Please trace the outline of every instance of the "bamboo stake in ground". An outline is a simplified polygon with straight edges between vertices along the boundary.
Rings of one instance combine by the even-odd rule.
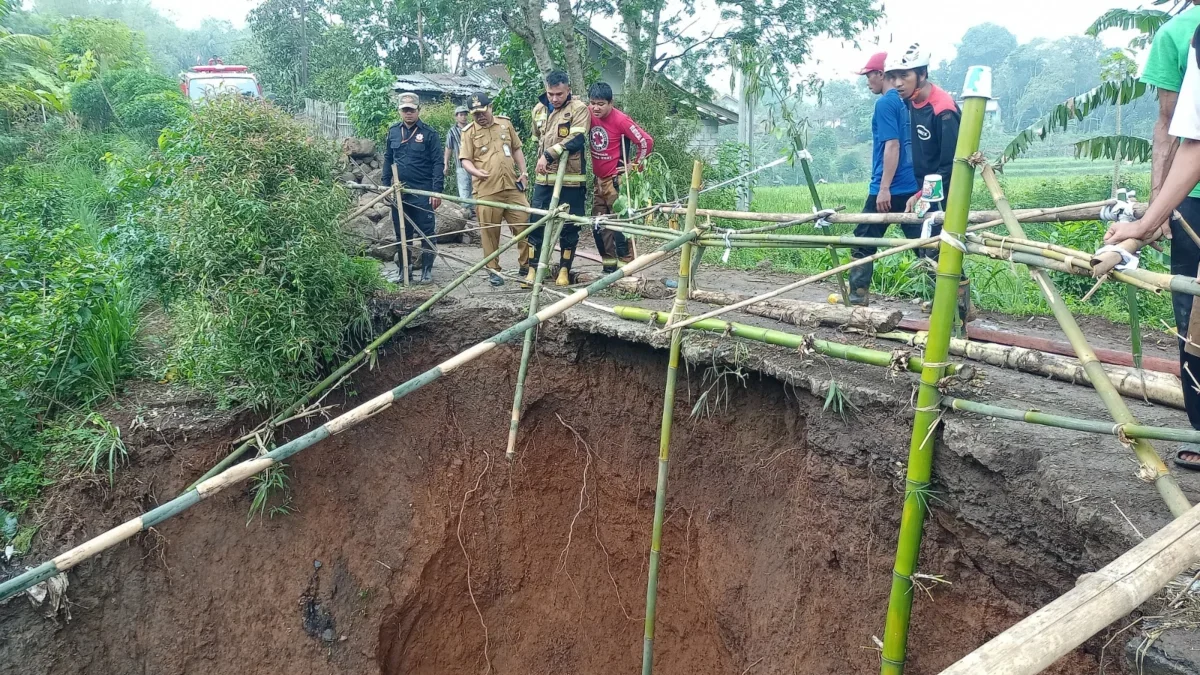
[[[541,310],[536,314],[459,353],[450,359],[264,455],[230,468],[202,482],[185,493],[38,566],[0,584],[0,602],[85,561],[149,528],[159,524],[218,492],[282,462],[301,451],[331,436],[344,432],[388,408],[396,401],[429,384],[522,335],[526,330],[561,314],[617,281],[659,262],[673,251],[694,240],[697,234],[693,231],[684,233],[652,252],[634,259],[623,268]]]
[[[909,454],[901,522],[888,606],[881,660],[881,675],[902,675],[905,666],[907,642],[914,591],[912,577],[916,573],[932,471],[935,428],[940,419],[938,383],[942,378],[949,352],[948,348],[957,311],[957,296],[964,255],[962,251],[944,241],[940,248],[929,335],[925,352],[925,363],[920,380]],[[982,95],[968,91],[963,109],[943,233],[947,239],[962,240],[966,231],[974,177],[973,167],[966,160],[978,151],[988,93]],[[968,73],[967,82],[980,75],[981,67],[973,66]]]
[[[651,675],[653,668],[653,654],[658,578],[663,524],[665,515],[669,461],[669,450],[672,428],[676,386],[682,336],[682,330],[677,330],[672,334],[666,379],[660,437],[657,484],[648,575],[642,669],[642,675]],[[672,310],[672,317],[682,317],[686,312],[691,262],[691,244],[685,244],[681,253],[676,297]],[[685,235],[696,232],[695,217],[702,177],[702,162],[694,161],[684,231]]]
[[[400,270],[403,287],[409,286],[409,270],[407,236],[406,227],[404,222],[403,205],[402,197],[403,193],[402,185],[399,179],[397,167],[393,164],[390,168],[393,178],[394,198],[394,206],[399,224],[397,235],[399,239],[402,266]]]
[[[1029,271],[1045,296],[1057,321],[1071,343],[1091,382],[1115,421],[1120,424],[1137,424],[1136,420],[1106,375],[1103,368],[1055,286],[1046,272],[1031,267]],[[1152,445],[1144,439],[1135,439],[1131,446],[1142,468],[1142,477],[1154,483],[1160,495],[1173,515],[1179,516],[1192,507]],[[1011,233],[1018,237],[1025,238],[1022,226],[1015,219],[994,172],[987,163],[983,161],[982,176]]]
[[[528,366],[533,347],[536,331],[532,327],[525,334],[512,407],[506,457],[511,462],[515,456],[515,448]],[[553,218],[548,224],[536,265],[535,276],[530,296],[528,316],[536,316],[540,293],[543,281],[549,265],[550,254],[559,235],[561,228]],[[548,210],[554,213],[557,209],[567,162],[564,158],[559,164],[550,204]]]
[[[941,675],[1033,675],[1040,672],[1102,630],[1131,612],[1200,559],[1200,506],[1178,515],[1175,520],[1097,572],[1083,576],[1074,588],[941,672]]]
[[[546,215],[498,247],[496,251],[473,264],[457,278],[439,290],[435,294],[370,343],[362,350],[319,383],[315,385],[299,399],[269,421],[266,427],[267,432],[271,431],[332,386],[399,332],[483,268],[491,261],[499,258],[503,253],[528,237],[535,229],[543,226],[551,215]],[[238,447],[191,485],[189,489],[223,471],[254,445],[254,441],[247,441]]]

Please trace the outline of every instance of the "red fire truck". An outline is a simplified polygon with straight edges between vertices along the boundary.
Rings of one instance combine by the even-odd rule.
[[[194,103],[223,94],[238,94],[255,98],[263,98],[262,88],[255,75],[245,65],[226,65],[218,62],[207,65],[198,65],[181,74],[180,88],[184,96]]]

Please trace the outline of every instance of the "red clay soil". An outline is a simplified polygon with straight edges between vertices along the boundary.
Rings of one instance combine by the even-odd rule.
[[[503,456],[518,349],[502,349],[411,396],[364,425],[304,452],[290,463],[292,513],[246,523],[249,492],[233,488],[71,573],[72,621],[44,619],[22,599],[0,608],[0,671],[7,673],[290,673],[480,674],[485,673],[635,673],[640,668],[647,557],[654,493],[664,353],[595,339],[571,354],[540,355],[531,371],[518,460],[510,467]],[[657,674],[877,673],[879,657],[871,636],[882,636],[900,502],[894,479],[844,464],[805,442],[807,426],[839,423],[810,395],[789,396],[777,382],[755,378],[731,390],[728,405],[706,419],[688,419],[702,379],[696,371],[681,377],[658,609]],[[983,576],[962,551],[956,536],[932,519],[927,527],[921,569],[951,581],[916,597],[908,673],[934,674],[1034,609],[1006,598],[1003,586],[1014,581]],[[207,436],[170,442],[145,439],[112,492],[78,483],[62,492],[46,512],[69,526],[47,531],[49,554],[173,496],[218,456],[218,440]],[[400,382],[460,348],[419,329],[404,358],[391,357],[356,384],[361,398]],[[889,445],[908,445],[905,421],[862,412],[847,433]],[[1096,658],[1076,652],[1048,672],[1069,675],[1096,672]]]

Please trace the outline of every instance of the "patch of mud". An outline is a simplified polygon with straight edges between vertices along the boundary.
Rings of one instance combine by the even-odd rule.
[[[155,533],[110,551],[72,572],[73,622],[56,628],[21,601],[0,608],[0,668],[25,673],[464,673],[636,673],[641,659],[647,556],[654,500],[665,356],[650,347],[545,327],[531,368],[517,459],[510,465],[503,457],[518,349],[502,348],[401,401],[373,419],[290,460],[292,514],[247,522],[248,487],[233,488],[156,528]],[[908,443],[908,416],[868,405],[846,421],[821,410],[821,399],[766,377],[728,380],[728,396],[707,415],[688,416],[706,387],[701,366],[691,366],[680,378],[658,604],[655,671],[665,675],[702,673],[860,673],[878,670],[873,636],[882,636],[901,495],[894,463]],[[988,538],[951,514],[938,512],[926,527],[921,570],[948,580],[915,598],[909,673],[935,673],[1032,611],[1028,598],[1063,591],[1040,556],[1009,550],[1011,567],[991,566],[974,557]],[[75,502],[92,504],[73,535],[46,542],[46,554],[105,529],[177,493],[205,467],[180,468],[185,455],[206,465],[228,433],[181,445],[124,473],[106,501],[84,493]],[[511,321],[508,311],[464,308],[414,331],[356,383],[357,402],[407,379]],[[1047,672],[1069,675],[1096,672],[1095,656],[1078,651]]]

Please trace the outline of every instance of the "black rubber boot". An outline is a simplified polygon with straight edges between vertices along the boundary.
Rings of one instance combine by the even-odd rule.
[[[422,265],[421,277],[418,283],[423,285],[427,285],[433,283],[432,268],[432,264]]]
[[[972,317],[973,307],[970,290],[970,279],[964,278],[959,282],[957,299],[958,315],[961,322],[965,325],[971,321]]]
[[[868,306],[870,299],[870,288],[873,272],[873,265],[869,263],[850,269],[848,276],[848,283],[850,291],[849,304],[855,306]]]

